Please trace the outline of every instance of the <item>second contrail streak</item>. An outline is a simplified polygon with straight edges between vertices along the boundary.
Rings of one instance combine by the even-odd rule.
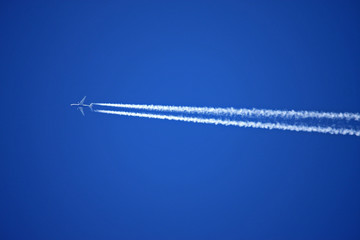
[[[313,132],[333,134],[347,135],[351,135],[360,136],[360,131],[352,129],[339,128],[325,127],[313,126],[299,125],[295,125],[279,123],[266,123],[250,121],[240,121],[219,119],[211,118],[189,117],[169,115],[156,114],[144,113],[128,112],[122,111],[98,110],[93,110],[96,112],[110,114],[147,118],[167,120],[173,120],[178,121],[198,123],[231,126],[245,127],[267,129],[274,129],[294,131],[301,132],[299,131],[308,132]]]

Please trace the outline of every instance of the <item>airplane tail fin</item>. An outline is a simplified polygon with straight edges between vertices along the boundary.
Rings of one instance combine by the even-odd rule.
[[[92,102],[89,106],[89,107],[91,110],[92,112],[93,110],[93,104]]]

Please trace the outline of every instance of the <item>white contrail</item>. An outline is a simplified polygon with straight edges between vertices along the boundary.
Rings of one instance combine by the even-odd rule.
[[[306,118],[329,119],[336,119],[351,120],[360,121],[360,113],[347,113],[349,112],[342,113],[328,112],[306,111],[299,111],[289,110],[291,111],[279,110],[254,109],[249,109],[241,108],[243,109],[225,108],[201,107],[177,106],[154,105],[136,104],[123,104],[101,103],[94,103],[94,105],[104,106],[109,107],[115,107],[131,109],[148,110],[152,111],[171,112],[195,113],[200,114],[225,115],[235,115],[247,117],[247,116],[262,117],[270,117],[293,118]]]
[[[355,130],[351,129],[338,128],[324,127],[313,126],[297,125],[293,125],[277,123],[267,123],[247,121],[241,121],[225,120],[210,118],[187,117],[170,115],[165,115],[144,113],[128,112],[121,111],[99,110],[93,110],[96,112],[109,114],[113,114],[125,116],[141,117],[146,118],[160,119],[180,121],[198,123],[210,124],[230,126],[246,127],[268,129],[274,129],[294,131],[301,132],[299,131],[308,132],[313,132],[334,134],[347,135],[351,135],[360,136],[360,131]]]

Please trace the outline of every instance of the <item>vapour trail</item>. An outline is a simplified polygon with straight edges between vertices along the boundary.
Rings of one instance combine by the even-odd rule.
[[[225,108],[201,107],[177,106],[154,105],[136,104],[124,104],[102,103],[94,103],[94,105],[110,107],[114,107],[132,109],[155,111],[168,112],[177,112],[190,113],[218,115],[235,115],[247,117],[251,116],[258,117],[270,117],[293,118],[305,118],[328,119],[335,119],[351,120],[360,121],[360,113],[347,113],[349,112],[341,113],[329,112],[307,111],[296,111],[292,110],[288,111],[282,110],[253,109],[249,109],[241,108],[243,109]]]
[[[267,123],[248,121],[240,121],[226,120],[210,118],[188,117],[170,115],[166,115],[145,113],[128,112],[122,111],[98,110],[93,110],[96,112],[102,113],[137,117],[158,119],[167,120],[171,120],[188,122],[221,125],[230,126],[246,127],[266,129],[274,129],[294,131],[301,132],[299,131],[308,132],[313,132],[333,134],[342,135],[351,135],[360,136],[360,131],[355,130],[351,129],[338,128],[324,127],[313,126],[297,125],[293,125],[277,123]]]

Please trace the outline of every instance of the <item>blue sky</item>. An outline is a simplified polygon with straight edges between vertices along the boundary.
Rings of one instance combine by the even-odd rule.
[[[0,239],[341,239],[360,239],[360,139],[356,137],[248,129],[106,115],[88,112],[85,117],[68,105],[88,95],[88,102],[134,103],[202,106],[360,112],[360,44],[360,5],[355,1],[93,1],[85,2],[75,1],[1,2],[0,9],[1,48],[0,61],[0,99],[2,103],[0,149]]]

